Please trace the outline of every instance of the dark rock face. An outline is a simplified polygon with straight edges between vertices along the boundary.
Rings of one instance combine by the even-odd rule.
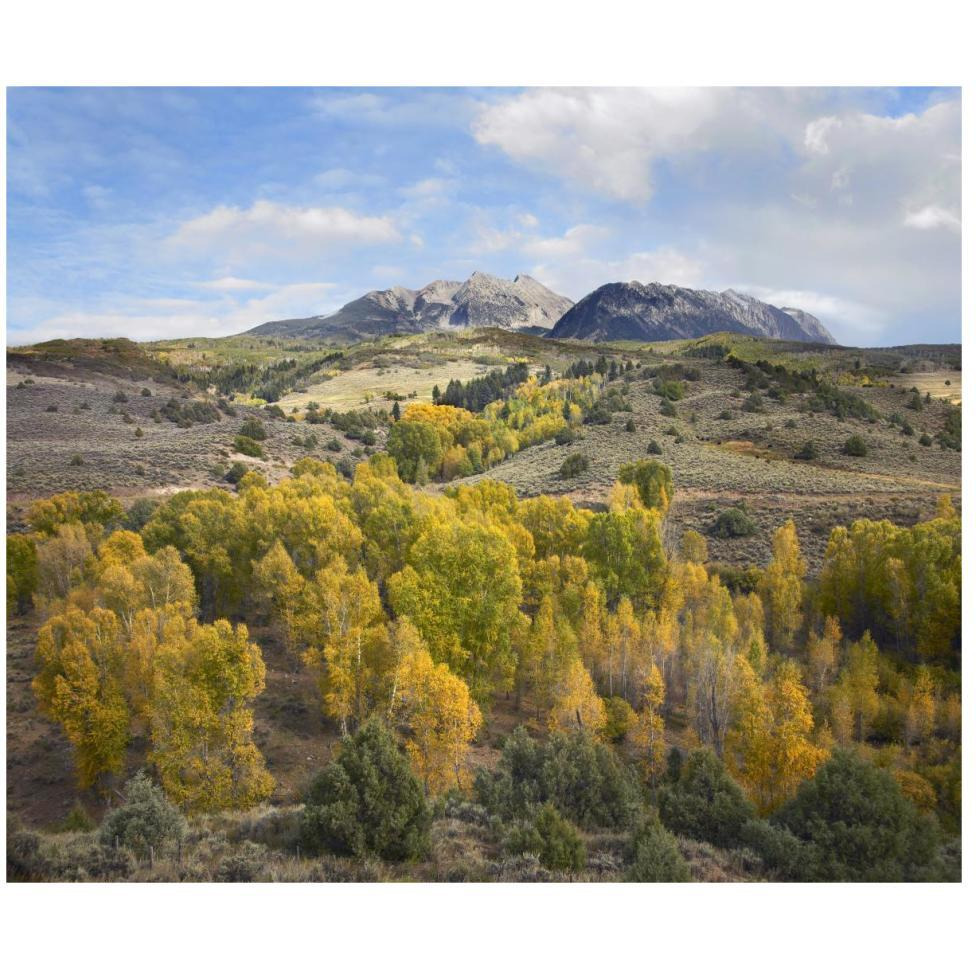
[[[550,338],[601,341],[628,339],[650,341],[699,337],[715,332],[732,331],[770,338],[834,344],[833,337],[814,316],[797,309],[781,309],[730,289],[720,293],[652,283],[629,282],[607,284],[590,293],[565,313],[550,333]]]
[[[548,331],[573,304],[570,300],[554,293],[527,275],[519,275],[512,281],[477,272],[464,282],[437,280],[417,291],[400,287],[370,292],[330,315],[265,323],[251,330],[249,334],[317,338],[354,342],[367,338],[397,333],[417,333],[429,331],[448,331],[471,327],[496,327],[514,330]]]

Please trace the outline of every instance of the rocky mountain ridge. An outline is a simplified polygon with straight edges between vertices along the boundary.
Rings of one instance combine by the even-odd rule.
[[[519,274],[511,281],[476,271],[465,281],[436,280],[418,290],[401,287],[372,291],[349,303],[330,315],[263,323],[248,334],[330,339],[353,342],[384,335],[456,330],[469,327],[498,327],[503,329],[548,332],[572,305],[570,300],[551,291],[528,275]]]
[[[815,316],[795,308],[779,308],[732,289],[721,292],[698,290],[672,285],[632,281],[606,284],[587,295],[565,313],[550,333],[550,338],[595,341],[625,340],[657,341],[700,337],[714,332],[731,331],[769,338],[835,344],[835,340]]]

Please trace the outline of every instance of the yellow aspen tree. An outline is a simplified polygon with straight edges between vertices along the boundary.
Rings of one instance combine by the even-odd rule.
[[[296,568],[290,556],[280,541],[276,541],[264,556],[253,564],[254,593],[257,599],[280,628],[288,650],[294,653],[300,638],[299,620],[302,616],[302,606],[306,589],[306,582]]]
[[[553,598],[547,595],[542,601],[531,627],[520,658],[518,681],[518,696],[520,705],[523,688],[533,696],[537,711],[548,710],[552,706],[556,689],[574,652],[574,636],[564,621],[557,620]]]
[[[48,613],[56,610],[74,587],[81,582],[83,569],[93,553],[89,533],[81,523],[73,522],[56,526],[52,537],[39,542],[37,546],[37,586],[35,602],[42,611]]]
[[[553,730],[586,729],[596,734],[606,723],[606,711],[603,701],[596,693],[592,678],[580,659],[576,656],[569,665],[556,690],[555,703],[549,713],[548,722],[549,728]]]
[[[789,650],[794,636],[802,621],[803,604],[805,588],[806,563],[802,556],[794,522],[790,520],[774,532],[772,540],[772,558],[760,580],[758,589],[766,610],[770,642],[774,649],[780,652]]]
[[[607,630],[606,655],[601,667],[609,696],[618,694],[626,700],[632,693],[631,670],[638,658],[641,633],[640,624],[635,616],[632,604],[628,597],[622,597],[615,612],[610,615]]]
[[[183,562],[177,550],[171,546],[165,546],[152,555],[136,560],[132,568],[133,574],[141,584],[143,590],[142,605],[158,611],[171,606],[177,612],[187,615],[193,613],[196,605],[196,592],[192,573],[189,566]]]
[[[376,677],[369,668],[372,645],[384,638],[384,616],[376,584],[370,581],[361,567],[351,574],[342,558],[336,558],[324,569],[318,572],[309,591],[309,607],[319,631],[316,642],[306,651],[305,660],[318,678],[325,714],[337,721],[344,735],[348,733],[350,722],[362,722],[374,703],[371,699],[371,685]]]
[[[842,684],[838,684],[831,689],[829,697],[830,711],[830,726],[834,739],[841,745],[849,745],[854,739],[854,714],[851,704],[849,688]]]
[[[704,536],[694,530],[688,529],[682,535],[680,547],[680,556],[683,561],[701,565],[707,563],[709,558],[707,541]]]
[[[785,660],[777,667],[765,689],[753,683],[749,692],[744,695],[735,732],[730,737],[730,752],[738,758],[739,771],[761,813],[766,814],[774,810],[793,794],[800,783],[813,775],[828,753],[812,741],[814,723],[811,705],[797,663]]]
[[[578,648],[585,666],[592,672],[598,668],[606,652],[605,608],[603,595],[597,584],[591,581],[587,583],[583,592],[583,603],[579,631]]]
[[[424,784],[425,792],[437,794],[453,786],[464,788],[469,782],[467,758],[471,743],[482,725],[482,716],[465,683],[450,671],[446,663],[435,664],[426,648],[420,647],[406,652],[399,664],[394,714],[409,730],[406,750],[415,771]]]
[[[96,608],[87,614],[77,609],[69,609],[63,614],[51,618],[39,631],[36,651],[39,671],[32,684],[41,712],[61,725],[68,740],[74,748],[79,785],[84,788],[94,785],[102,775],[121,772],[129,738],[130,712],[123,690],[124,644],[119,620],[112,611]]]
[[[246,808],[269,798],[275,784],[253,739],[253,716],[249,704],[265,687],[265,667],[259,647],[248,639],[247,627],[222,620],[206,626],[189,619],[183,631],[157,648],[151,723],[152,746],[150,757],[169,796],[188,812]]]
[[[863,741],[872,722],[880,710],[880,699],[878,693],[879,676],[878,663],[879,656],[878,648],[867,631],[859,641],[850,647],[847,663],[841,676],[840,684],[846,696],[851,713],[853,736],[858,742]]]
[[[808,671],[812,688],[819,694],[823,693],[836,674],[838,665],[839,651],[842,634],[838,619],[834,616],[828,616],[824,622],[822,635],[818,636],[811,629],[807,647]]]
[[[665,771],[667,747],[665,737],[665,723],[660,711],[665,699],[665,689],[663,676],[656,665],[652,665],[645,681],[640,711],[635,724],[628,734],[629,740],[649,780],[653,783]]]
[[[766,696],[771,722],[769,732],[772,745],[766,782],[757,793],[757,802],[762,814],[773,810],[794,794],[798,786],[816,772],[817,768],[827,757],[828,753],[813,742],[811,737],[814,729],[813,710],[797,664],[793,661],[784,661],[776,670],[768,686]]]
[[[927,667],[921,666],[918,670],[913,684],[905,718],[905,738],[906,746],[925,741],[931,734],[935,726],[936,710],[935,688],[931,673]]]
[[[767,648],[765,633],[765,615],[761,599],[756,593],[736,595],[733,600],[733,607],[738,625],[737,648],[747,659],[760,679],[766,674]]]

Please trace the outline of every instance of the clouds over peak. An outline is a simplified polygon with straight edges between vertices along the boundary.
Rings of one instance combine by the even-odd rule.
[[[326,252],[338,247],[380,245],[399,241],[402,236],[391,217],[363,215],[342,207],[298,207],[259,199],[247,209],[222,205],[183,223],[166,241],[170,248],[176,250],[187,249],[206,252],[218,260],[234,263],[267,253],[279,252],[284,249],[303,254]]]

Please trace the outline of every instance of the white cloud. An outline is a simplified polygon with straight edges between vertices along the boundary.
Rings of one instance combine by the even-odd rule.
[[[563,259],[584,253],[598,240],[607,236],[609,232],[606,228],[590,224],[580,224],[568,229],[561,237],[535,238],[525,241],[521,248],[522,252],[532,258],[543,260]]]
[[[335,286],[327,282],[303,282],[272,287],[266,294],[245,300],[228,295],[213,299],[132,299],[114,303],[128,306],[123,312],[97,310],[90,312],[74,312],[52,316],[27,329],[12,331],[10,338],[19,345],[54,338],[72,338],[80,335],[105,338],[126,337],[138,340],[200,336],[218,336],[236,334],[268,321],[321,314],[332,310],[334,303],[330,298]],[[148,313],[144,311],[146,307],[161,310]]]
[[[935,229],[944,227],[961,233],[961,218],[945,208],[935,205],[929,205],[917,210],[908,212],[905,216],[904,221],[905,226],[924,230]]]
[[[689,158],[710,151],[781,153],[784,142],[801,148],[805,141],[816,148],[822,146],[829,126],[825,120],[813,120],[811,130],[806,129],[816,108],[830,97],[815,89],[741,89],[715,88],[639,88],[535,89],[483,105],[471,126],[475,139],[483,145],[496,147],[518,162],[549,172],[606,197],[640,203],[648,201],[655,191],[654,164],[662,160]]]
[[[342,207],[297,207],[259,199],[248,209],[220,205],[200,216],[184,222],[166,242],[171,250],[204,251],[218,259],[235,261],[286,250],[305,255],[327,252],[339,247],[380,245],[399,241],[400,233],[391,217],[363,215]]]
[[[702,262],[672,247],[661,247],[653,250],[633,253],[619,260],[608,260],[582,255],[570,259],[560,258],[552,263],[540,263],[531,270],[532,275],[559,293],[577,301],[602,284],[621,281],[659,282],[695,287],[701,284],[704,271]]]
[[[820,117],[806,124],[804,132],[804,148],[810,153],[818,155],[825,155],[830,152],[827,140],[830,131],[841,124],[839,119],[833,116]]]
[[[216,291],[228,292],[251,291],[266,289],[272,287],[264,282],[231,276],[227,276],[212,280],[198,283],[198,287]]]
[[[481,144],[497,146],[513,159],[545,169],[611,197],[639,201],[648,200],[653,190],[649,163],[657,157],[695,147],[704,126],[718,115],[723,98],[719,89],[533,89],[520,95],[485,106],[473,124],[473,134]]]
[[[874,342],[882,332],[886,323],[886,315],[880,310],[839,296],[806,290],[775,289],[753,284],[738,284],[731,287],[777,307],[799,308],[827,322],[841,322],[848,329],[853,331],[860,342]]]

